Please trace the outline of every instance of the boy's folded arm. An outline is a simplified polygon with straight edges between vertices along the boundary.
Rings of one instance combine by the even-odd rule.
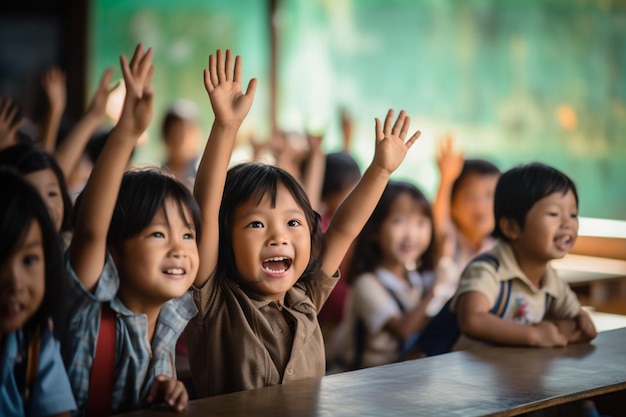
[[[540,346],[544,347],[563,346],[567,344],[567,340],[559,331],[555,324],[547,322],[542,322],[536,325],[524,325],[505,320],[489,312],[490,307],[487,297],[482,293],[475,291],[459,294],[456,308],[459,328],[462,333],[471,338],[497,344],[524,346]]]

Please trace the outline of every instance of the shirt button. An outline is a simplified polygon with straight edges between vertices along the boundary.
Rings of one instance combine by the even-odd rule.
[[[286,371],[287,374],[291,376],[292,374],[293,376],[293,370],[292,368],[288,368]]]

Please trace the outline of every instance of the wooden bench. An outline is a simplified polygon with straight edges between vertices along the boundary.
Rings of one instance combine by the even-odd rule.
[[[185,417],[208,416],[307,416],[366,415],[392,417],[417,415],[440,416],[511,416],[605,394],[618,393],[623,402],[626,382],[626,328],[601,332],[592,343],[575,344],[562,348],[544,349],[501,347],[489,347],[443,355],[357,371],[338,374],[286,384],[191,401],[185,413]],[[163,415],[164,409],[150,409],[127,414],[134,417]]]

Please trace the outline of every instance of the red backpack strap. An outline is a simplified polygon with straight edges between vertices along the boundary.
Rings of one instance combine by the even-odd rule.
[[[108,303],[102,303],[101,317],[94,360],[92,366],[85,415],[88,417],[97,417],[110,415],[112,406],[112,395],[114,380],[114,376],[116,345],[116,335],[115,314]]]

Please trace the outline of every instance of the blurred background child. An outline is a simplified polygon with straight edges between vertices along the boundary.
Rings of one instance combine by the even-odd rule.
[[[429,320],[425,312],[431,295],[423,276],[428,275],[427,282],[432,283],[436,249],[431,208],[430,204],[422,192],[413,185],[405,182],[390,181],[373,213],[356,241],[348,278],[351,287],[344,317],[336,336],[331,355],[340,369],[355,369],[387,364],[403,359],[406,351]]]

